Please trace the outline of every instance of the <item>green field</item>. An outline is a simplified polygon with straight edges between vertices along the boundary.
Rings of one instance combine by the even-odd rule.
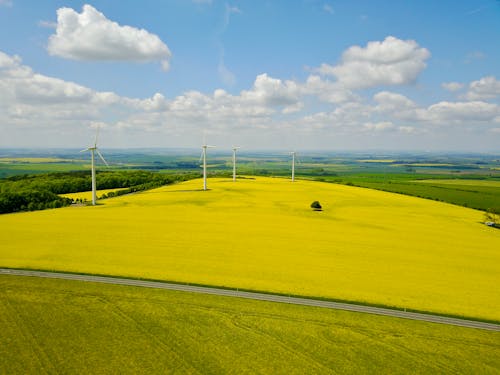
[[[500,283],[500,231],[482,224],[483,212],[433,201],[356,187],[308,181],[291,182],[287,179],[258,177],[239,180],[235,183],[228,179],[209,179],[209,191],[201,191],[202,181],[198,179],[130,195],[105,200],[97,207],[70,207],[52,210],[0,215],[0,234],[9,238],[0,249],[0,266],[131,276],[328,298],[500,321],[500,301],[497,287]],[[322,212],[313,212],[309,206],[313,200],[319,200],[324,208]]]
[[[486,211],[491,208],[500,207],[500,180],[496,179],[477,179],[481,176],[473,176],[474,178],[447,179],[445,175],[438,179],[425,179],[432,176],[429,175],[420,175],[414,176],[406,174],[355,174],[339,177],[320,177],[321,180],[364,187],[441,201],[482,210]]]
[[[198,294],[61,280],[8,276],[0,277],[0,374],[55,373],[271,373],[294,374],[317,373],[383,373],[400,374],[415,373],[428,374],[445,373],[496,374],[500,368],[500,333],[356,313]]]

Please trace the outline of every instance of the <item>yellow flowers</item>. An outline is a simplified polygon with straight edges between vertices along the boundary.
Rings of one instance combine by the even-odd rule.
[[[92,199],[92,191],[84,191],[86,192],[70,193],[64,194],[60,194],[60,196],[72,199],[76,201],[78,199],[85,200],[91,203]],[[119,188],[115,188],[113,189],[109,189],[97,190],[96,193],[98,200],[104,194],[108,194],[109,192],[113,192],[121,190],[123,190]]]
[[[258,177],[254,179],[241,179],[234,183],[229,179],[208,179],[209,191],[201,191],[202,180],[194,180],[153,190],[106,200],[96,207],[77,207],[0,216],[0,235],[5,239],[0,249],[0,265],[141,277],[334,298],[500,320],[500,301],[497,290],[500,283],[500,231],[481,225],[482,212],[442,203],[373,190],[325,183]],[[314,199],[320,201],[324,211],[314,213],[309,206]]]

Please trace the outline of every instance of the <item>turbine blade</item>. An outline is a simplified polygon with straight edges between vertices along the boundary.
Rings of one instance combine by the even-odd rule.
[[[208,148],[216,148],[216,146],[208,145],[205,146]]]
[[[201,163],[203,158],[203,150],[200,156],[199,163]]]
[[[97,146],[98,137],[100,128],[98,125],[97,129],[95,139],[94,147],[98,147]]]
[[[80,153],[85,152],[91,150],[88,148],[86,149],[82,149],[84,150],[79,151]]]
[[[105,164],[106,166],[110,166],[109,165],[100,152],[97,148],[95,149],[97,153],[100,158]]]

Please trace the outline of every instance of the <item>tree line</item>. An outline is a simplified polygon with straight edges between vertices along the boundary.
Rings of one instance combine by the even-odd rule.
[[[37,175],[29,175],[15,176],[0,180],[0,213],[40,210],[48,208],[56,208],[70,205],[73,200],[57,195],[60,194],[73,193],[92,190],[91,179],[87,171],[51,173]],[[99,190],[106,189],[123,188],[124,190],[108,193],[106,197],[110,197],[153,188],[199,177],[199,173],[162,174],[146,171],[104,171],[97,174],[96,183]]]

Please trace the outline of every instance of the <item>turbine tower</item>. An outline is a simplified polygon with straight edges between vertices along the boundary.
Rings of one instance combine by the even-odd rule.
[[[292,155],[292,172],[291,179],[293,183],[295,180],[295,159],[296,153],[297,152],[293,151],[289,153]]]
[[[203,161],[203,190],[207,191],[207,171],[206,162],[207,148],[214,148],[217,146],[212,146],[204,144],[202,147],[202,154],[200,159],[204,160]]]
[[[106,166],[110,166],[109,165],[104,158],[100,152],[97,146],[98,135],[99,133],[99,129],[98,127],[95,139],[94,146],[80,151],[81,152],[91,151],[91,164],[92,186],[92,205],[96,205],[96,181],[95,160],[95,152],[98,152],[97,153],[100,158],[105,164]]]
[[[239,147],[233,146],[232,150],[233,152],[232,160],[233,162],[233,182],[236,181],[236,151],[241,148]]]

